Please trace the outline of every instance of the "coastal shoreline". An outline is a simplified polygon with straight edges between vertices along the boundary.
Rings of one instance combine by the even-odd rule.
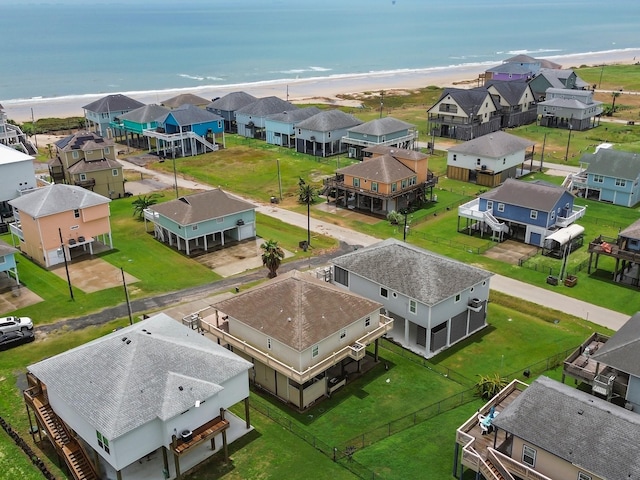
[[[158,103],[181,93],[191,93],[209,99],[223,96],[234,91],[244,91],[258,97],[277,96],[295,103],[326,103],[338,105],[355,105],[359,102],[340,99],[339,97],[386,90],[409,90],[431,86],[443,87],[458,86],[464,82],[470,87],[476,86],[478,75],[497,63],[472,64],[401,71],[375,72],[362,74],[340,75],[302,79],[285,79],[248,84],[242,84],[219,86],[215,85],[144,92],[120,92],[146,104]],[[107,95],[106,93],[52,98],[38,98],[15,100],[6,100],[1,102],[9,119],[20,123],[38,118],[84,116],[83,106]],[[640,56],[640,48],[545,57],[567,68],[578,67],[584,65],[606,65],[635,63]]]

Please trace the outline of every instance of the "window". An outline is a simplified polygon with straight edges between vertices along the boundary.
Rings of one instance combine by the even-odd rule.
[[[453,160],[454,162],[457,161],[457,154],[453,154]]]
[[[119,174],[119,170],[117,169],[112,169],[112,176],[117,177]]]
[[[340,338],[341,340],[345,338],[346,336],[346,330],[343,329],[340,333]]]
[[[216,222],[219,223],[223,223],[224,221],[224,217],[220,217],[216,219]]]
[[[461,295],[460,294],[456,294],[455,298],[455,302],[459,302],[461,297]]]
[[[105,147],[104,149],[104,153],[107,154],[111,153],[110,152],[110,148],[109,147]]]
[[[196,224],[194,225],[192,225],[192,230],[194,231],[198,230],[198,225]]]
[[[376,182],[372,182],[371,187],[371,191],[374,192],[378,192],[378,183]]]
[[[4,264],[6,261],[6,256],[2,255],[0,255],[0,264]]]
[[[334,280],[335,282],[348,287],[349,285],[349,281],[348,271],[340,267],[336,266],[334,266]]]
[[[312,348],[312,358],[314,358],[318,356],[319,352],[319,347],[318,345],[314,345]]]
[[[365,327],[369,327],[371,324],[371,322],[370,317],[366,317],[364,323]]]
[[[407,179],[403,179],[401,183],[401,188],[403,189],[407,187]]]
[[[417,304],[415,300],[410,300],[409,305],[409,309],[410,313],[415,314],[417,313]]]
[[[388,290],[386,288],[382,287],[380,287],[380,296],[385,297],[383,298],[388,298]]]
[[[487,201],[486,207],[487,205],[487,210],[492,210],[493,208],[493,201]]]
[[[532,467],[535,467],[536,454],[536,450],[526,445],[523,446],[522,462]]]
[[[267,338],[267,348],[270,350],[272,347],[272,340],[271,338]]]
[[[82,173],[80,175],[79,173],[79,177],[80,181],[86,181],[87,179],[86,174]]]
[[[80,213],[79,209],[74,209],[73,214],[74,214],[74,218],[78,218],[80,217]]]
[[[409,178],[409,185],[412,186],[416,185],[417,183],[417,178],[416,176]]]
[[[554,220],[555,218],[555,211],[551,211],[550,216],[551,220]]]
[[[478,166],[481,165],[481,160],[479,157],[476,162]]]
[[[506,163],[506,158],[503,158],[503,165],[507,164]]]
[[[626,187],[626,180],[617,178],[615,181],[615,185],[618,187]]]
[[[356,187],[360,187],[360,179],[354,177],[353,180],[353,186]]]
[[[391,190],[392,192],[396,192],[397,190],[397,183],[393,183],[391,186]]]
[[[589,475],[582,472],[578,472],[578,475],[577,480],[592,480],[592,477]]]
[[[97,438],[97,442],[100,448],[101,448],[108,454],[110,453],[109,444],[109,442],[107,438],[103,436],[100,432],[96,431]]]
[[[505,208],[505,207],[504,203],[499,203],[498,206],[498,212],[504,212]]]
[[[593,177],[593,181],[596,183],[604,183],[604,177],[601,175],[594,175]]]
[[[538,215],[538,211],[534,210],[531,210],[530,213],[530,219],[534,220],[537,219]]]
[[[72,158],[74,159],[78,159],[79,157],[79,152],[75,151],[73,151],[72,154]]]

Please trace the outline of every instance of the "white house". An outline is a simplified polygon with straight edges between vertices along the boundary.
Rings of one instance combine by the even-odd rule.
[[[489,294],[489,284],[491,273],[410,245],[394,239],[389,239],[333,259],[333,283],[360,295],[383,303],[390,317],[394,318],[394,327],[387,335],[405,347],[425,357],[429,358],[486,326],[486,305]]]
[[[518,169],[523,170],[525,160],[532,155],[532,151],[527,156],[527,149],[534,147],[535,143],[526,139],[509,134],[502,131],[496,131],[452,147],[448,149],[447,158],[447,176],[453,179],[474,182],[480,185],[495,187],[502,183],[508,178],[516,178],[518,174]]]
[[[11,209],[6,202],[18,197],[24,192],[36,188],[37,185],[33,161],[34,157],[13,148],[0,143],[0,212],[5,213],[9,213]]]
[[[147,478],[162,478],[162,469],[171,478],[181,478],[180,469],[196,465],[201,459],[195,459],[197,447],[221,434],[223,447],[226,453],[227,436],[232,416],[226,409],[242,400],[248,401],[249,391],[248,374],[251,364],[207,338],[163,314],[159,314],[28,367],[29,389],[24,392],[29,414],[33,413],[39,426],[46,432],[61,458],[65,458],[76,478],[140,478],[138,460],[145,457],[159,459],[161,453],[163,464],[157,466],[156,475]],[[241,430],[241,435],[250,429],[248,414],[245,427]],[[76,469],[82,469],[89,474],[85,477]],[[80,443],[88,454],[83,458]]]

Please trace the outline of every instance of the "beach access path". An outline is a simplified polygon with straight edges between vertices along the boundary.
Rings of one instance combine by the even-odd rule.
[[[492,277],[491,284],[491,289],[540,305],[584,319],[616,331],[629,319],[629,315],[601,307],[526,283],[497,274]],[[311,218],[310,223],[310,228],[313,232],[338,239],[344,244],[352,246],[366,246],[379,242],[380,239],[343,227]],[[246,198],[238,197],[255,205],[258,212],[278,219],[286,223],[297,226],[303,229],[307,228],[307,216],[281,208],[273,204],[265,204]],[[137,171],[153,178],[154,183],[163,183],[169,188],[175,184],[173,175],[157,172],[121,159],[124,168]],[[183,178],[178,175],[177,179],[179,187],[191,189],[209,190],[215,187]],[[343,247],[338,255],[345,253]]]

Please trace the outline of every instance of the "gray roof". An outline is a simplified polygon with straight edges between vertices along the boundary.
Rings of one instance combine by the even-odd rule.
[[[122,94],[111,94],[82,107],[83,109],[97,113],[104,113],[124,111],[129,111],[140,107],[144,105],[143,103]]]
[[[221,116],[215,114],[209,111],[190,104],[184,104],[170,111],[165,115],[158,118],[157,121],[160,123],[164,123],[170,114],[180,126],[214,122],[223,120]]]
[[[155,104],[151,104],[149,105],[145,105],[141,107],[119,116],[119,120],[127,120],[141,124],[146,123],[150,123],[154,121],[170,112],[168,108]]]
[[[261,98],[236,110],[236,114],[240,113],[241,114],[259,117],[265,117],[272,114],[281,113],[287,111],[292,111],[298,109],[298,106],[274,96]]]
[[[522,439],[525,443],[548,452],[599,478],[614,479],[634,479],[640,477],[640,444],[637,440],[640,436],[640,415],[548,378],[541,376],[493,419],[493,425]],[[518,457],[521,452],[514,452]]]
[[[509,178],[500,186],[479,196],[479,197],[489,200],[536,210],[544,212],[549,212],[555,206],[562,196],[566,193],[572,194],[563,187],[540,181],[535,181],[527,182]]]
[[[629,180],[636,180],[640,175],[640,156],[636,153],[622,151],[611,149],[599,149],[597,153],[584,153],[580,159],[580,163],[588,163],[587,171],[588,173]]]
[[[540,60],[541,68],[552,69],[561,69],[562,65],[547,59],[538,59]]]
[[[270,115],[267,117],[269,120],[293,124],[311,117],[322,111],[316,107],[309,107],[307,108],[299,108],[295,110],[278,113]]]
[[[587,104],[576,99],[553,98],[537,103],[541,106],[545,106],[561,108],[579,110],[587,108],[596,105],[600,104],[603,102],[595,101]]]
[[[467,115],[475,115],[480,106],[488,99],[493,103],[495,107],[498,111],[501,107],[484,87],[477,88],[470,89],[450,88],[446,88],[435,105],[428,110],[432,109],[449,95],[454,100]]]
[[[621,371],[640,378],[640,312],[637,312],[601,347],[591,357],[597,361]]]
[[[575,72],[570,69],[544,68],[542,68],[536,77],[541,76],[545,78],[552,88],[566,88],[566,80]]]
[[[337,109],[332,109],[330,110],[325,110],[311,117],[296,124],[294,127],[317,132],[327,132],[335,130],[347,129],[363,123],[362,121],[351,115]]]
[[[100,158],[102,159],[92,160],[82,159],[68,168],[68,172],[72,174],[85,173],[116,169],[122,169],[122,165],[116,160],[105,158]]]
[[[417,175],[414,171],[389,154],[377,156],[339,169],[336,171],[341,174],[346,174],[376,182],[389,184]],[[399,196],[402,193],[398,192]]]
[[[3,240],[0,239],[0,255],[8,255],[18,253],[18,249],[15,248],[10,245]]]
[[[497,131],[473,139],[458,145],[449,148],[448,152],[476,155],[481,157],[497,159],[525,150],[530,147],[534,146],[535,142],[501,131]]]
[[[59,184],[53,184],[48,186],[36,189],[15,199],[9,201],[9,204],[20,211],[32,217],[37,218],[77,209],[82,209],[102,204],[109,203],[111,200],[103,196],[81,187],[73,185]]]
[[[213,307],[244,324],[301,352],[360,319],[380,310],[382,304],[365,298],[323,281],[316,279],[308,273],[291,271],[218,303]]]
[[[235,111],[257,100],[257,98],[245,92],[239,91],[241,92],[233,92],[215,100],[208,104],[206,108],[212,110],[214,109],[226,111]]]
[[[391,117],[383,117],[385,118],[375,119],[349,129],[350,132],[358,133],[377,136],[387,135],[393,133],[404,131],[415,128],[417,126]]]
[[[622,230],[618,235],[622,237],[636,239],[640,239],[640,220],[637,220],[629,226]]]
[[[506,63],[538,63],[541,61],[540,60],[525,54],[518,54],[514,56],[507,59],[502,62]]]
[[[94,132],[84,131],[80,131],[67,136],[55,142],[56,147],[61,151],[68,152],[74,150],[89,150],[102,149],[114,145],[113,140],[104,138]]]
[[[208,338],[179,323],[165,314],[161,313],[150,318],[30,366],[29,370],[90,425],[112,440],[156,419],[165,421],[194,406],[196,401],[210,398],[224,389],[223,383],[251,368],[251,364]]]
[[[517,63],[505,63],[492,67],[486,70],[488,72],[498,73],[519,74],[517,75],[531,74],[533,70],[529,67],[526,67]]]
[[[215,189],[181,197],[175,200],[153,205],[149,209],[161,215],[170,219],[180,225],[189,225],[226,216],[245,211],[255,209],[254,205],[248,202],[230,196],[220,189]]]
[[[185,105],[204,106],[208,104],[209,100],[190,93],[180,94],[176,96],[172,97],[161,102],[162,105],[169,108],[176,108]]]
[[[355,251],[333,259],[334,264],[378,284],[417,300],[426,305],[432,306],[482,281],[488,281],[493,274],[481,269],[390,238],[366,248]]]
[[[485,89],[493,87],[498,93],[509,105],[513,106],[518,105],[525,91],[529,88],[528,83],[522,80],[507,81],[499,80],[490,80],[485,83]],[[535,99],[530,97],[529,101],[533,101]]]

